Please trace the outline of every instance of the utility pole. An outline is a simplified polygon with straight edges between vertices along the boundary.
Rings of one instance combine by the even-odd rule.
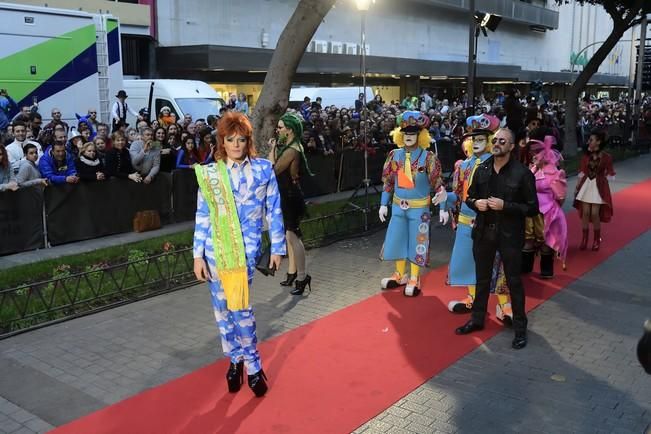
[[[639,122],[641,110],[642,98],[641,100],[642,87],[642,83],[644,64],[646,40],[646,37],[648,21],[647,15],[645,14],[641,23],[639,44],[638,51],[635,100],[633,125],[634,129],[634,146],[638,146],[639,134]]]
[[[632,26],[631,31],[629,67],[629,71],[627,91],[626,118],[626,125],[630,127],[633,121],[634,98],[635,84],[635,76],[636,72],[635,68],[636,64],[635,59],[635,40],[636,42],[635,33],[636,29]],[[628,139],[632,143],[634,139],[632,130],[628,132]]]
[[[475,55],[475,33],[476,29],[475,16],[475,0],[469,0],[469,33],[468,66],[467,95],[467,106],[466,115],[470,116],[474,115],[474,93],[475,71],[475,64],[476,60]]]

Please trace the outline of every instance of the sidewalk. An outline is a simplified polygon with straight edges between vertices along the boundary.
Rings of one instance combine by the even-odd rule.
[[[651,297],[648,292],[651,270],[647,265],[651,256],[651,233],[645,234],[530,314],[530,345],[521,352],[505,351],[513,335],[505,331],[463,358],[359,428],[358,432],[552,432],[644,432],[651,421],[651,379],[643,377],[634,357],[634,344],[641,334],[641,323],[651,310]],[[221,357],[209,296],[204,285],[199,285],[3,340],[0,345],[0,432],[41,432],[195,370]],[[341,242],[308,252],[308,269],[313,278],[314,292],[306,297],[294,297],[278,284],[284,272],[271,279],[257,275],[252,292],[258,325],[258,338],[263,341],[377,294],[380,279],[392,271],[392,264],[378,261],[383,232],[367,237]],[[649,155],[617,164],[617,179],[612,185],[614,192],[651,176]],[[447,264],[454,236],[449,228],[433,228],[431,267]],[[604,227],[605,237],[616,237],[617,227]]]

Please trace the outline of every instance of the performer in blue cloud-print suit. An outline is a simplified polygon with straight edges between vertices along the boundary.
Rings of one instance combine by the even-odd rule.
[[[282,256],[286,254],[286,247],[279,192],[272,165],[268,160],[255,157],[255,150],[252,143],[252,129],[247,117],[240,113],[229,113],[220,120],[218,131],[218,145],[215,154],[215,164],[195,167],[200,185],[198,196],[194,240],[195,273],[199,279],[208,281],[216,320],[220,332],[223,351],[232,361],[226,376],[230,392],[237,392],[243,382],[243,369],[246,364],[249,386],[257,396],[263,396],[268,389],[257,349],[256,324],[252,308],[248,302],[248,288],[251,284],[262,244],[263,214],[268,222],[271,242],[271,266],[279,267]],[[229,194],[232,199],[232,220],[228,219]],[[234,258],[235,263],[228,263],[229,257]]]

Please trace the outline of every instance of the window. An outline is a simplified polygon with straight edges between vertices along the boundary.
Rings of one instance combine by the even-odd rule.
[[[193,119],[205,118],[211,114],[215,115],[219,114],[219,109],[223,106],[224,102],[223,100],[216,98],[176,98],[175,100],[183,114],[191,114]]]
[[[174,113],[176,116],[178,120],[179,116],[171,102],[169,100],[157,98],[156,101],[155,105],[156,113],[155,111],[155,116],[151,116],[156,118],[159,116],[160,112],[161,109],[166,106],[171,109],[171,113]]]

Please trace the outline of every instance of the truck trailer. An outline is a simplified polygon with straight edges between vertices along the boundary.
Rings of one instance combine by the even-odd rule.
[[[110,110],[112,101],[123,82],[119,25],[117,18],[107,14],[94,14],[78,11],[4,3],[0,3],[0,26],[3,30],[0,34],[0,89],[5,89],[19,106],[9,115],[13,117],[22,106],[32,106],[35,102],[44,119],[49,119],[53,108],[61,109],[63,121],[76,123],[75,112],[85,116],[89,108],[97,108],[99,120],[110,124]]]

